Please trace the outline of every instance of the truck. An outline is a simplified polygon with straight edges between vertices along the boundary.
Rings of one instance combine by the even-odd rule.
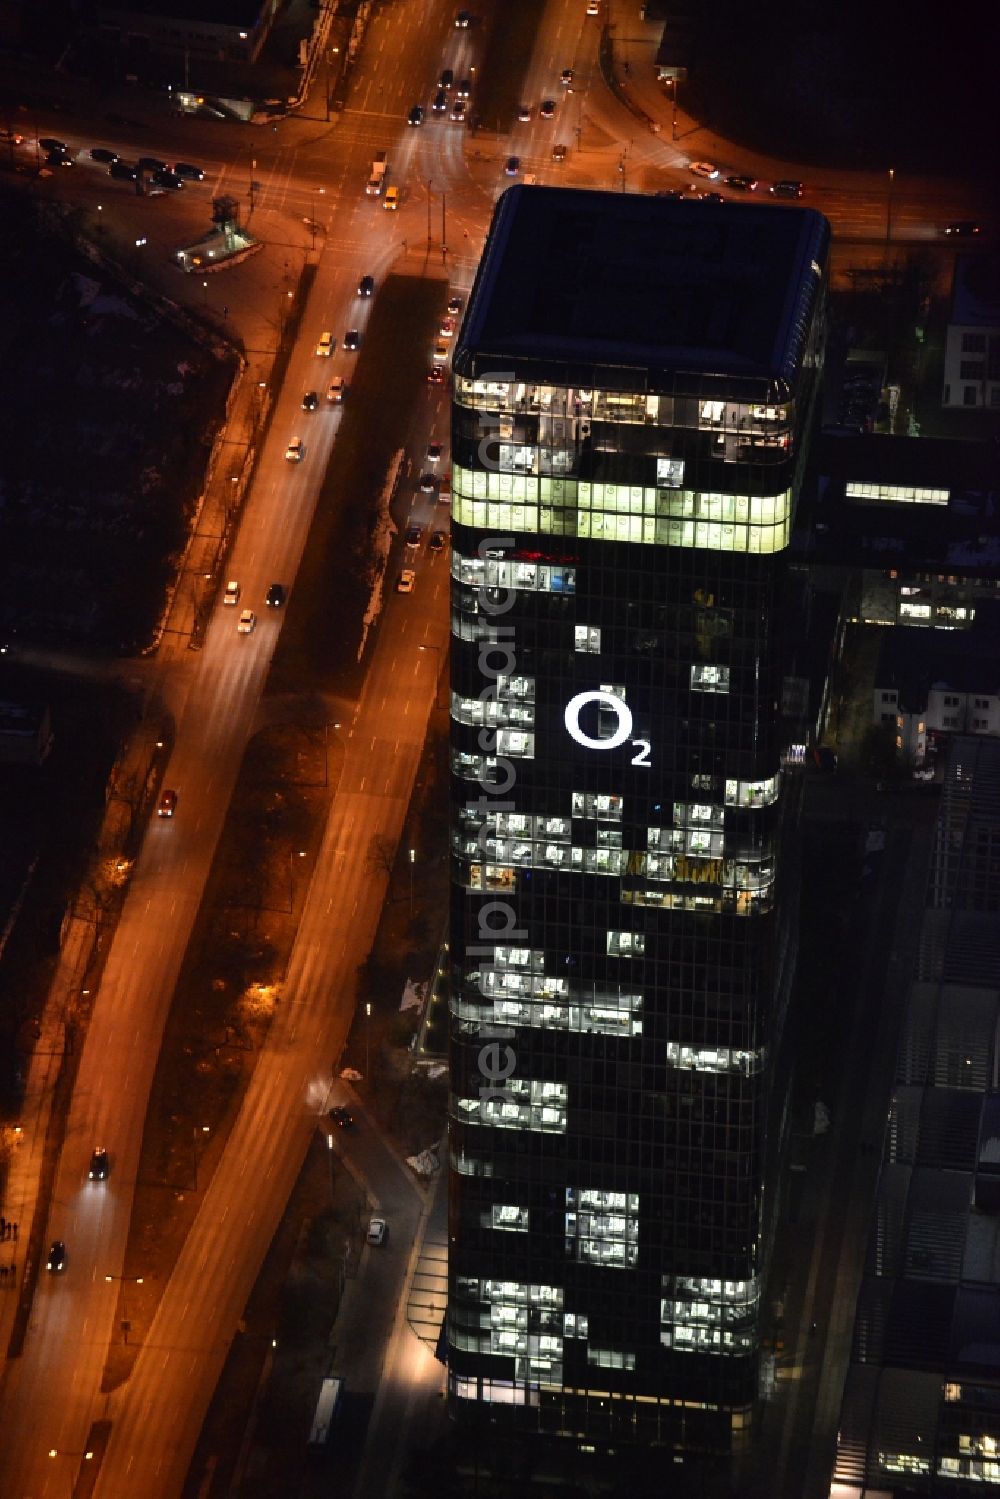
[[[321,1452],[327,1450],[330,1445],[336,1423],[341,1411],[346,1382],[342,1376],[333,1375],[323,1379],[312,1422],[306,1449],[312,1452]]]
[[[375,156],[372,162],[371,170],[366,189],[367,196],[381,196],[384,186],[384,181],[387,170],[387,152],[380,150]]]

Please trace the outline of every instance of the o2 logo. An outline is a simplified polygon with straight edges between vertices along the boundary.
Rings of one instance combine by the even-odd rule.
[[[575,695],[568,703],[564,711],[564,724],[572,739],[584,748],[601,751],[613,750],[630,741],[635,753],[630,761],[632,765],[650,767],[651,743],[645,739],[632,737],[634,723],[631,711],[624,701],[613,694],[600,690],[591,690]],[[613,713],[617,720],[617,727],[612,735],[597,740],[584,732],[580,725],[580,716],[583,708],[591,704],[597,704],[600,708]]]

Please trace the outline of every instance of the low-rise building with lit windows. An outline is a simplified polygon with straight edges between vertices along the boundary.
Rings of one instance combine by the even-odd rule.
[[[757,1393],[760,1309],[771,1227],[767,1130],[777,1050],[795,955],[794,901],[783,866],[782,686],[786,561],[823,347],[827,222],[816,212],[515,186],[499,202],[454,359],[452,506],[452,844],[449,1390],[454,1415],[604,1446],[658,1443],[679,1453],[733,1452],[748,1440]]]

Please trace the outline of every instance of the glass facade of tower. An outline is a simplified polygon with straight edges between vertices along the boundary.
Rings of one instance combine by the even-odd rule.
[[[827,224],[813,213],[517,187],[500,202],[455,358],[452,493],[452,853],[449,1384],[453,1412],[600,1443],[629,1440],[727,1452],[740,1444],[756,1396],[760,1300],[767,1253],[767,1209],[762,1197],[771,1070],[791,970],[780,866],[782,789],[780,717],[784,567],[822,343]]]

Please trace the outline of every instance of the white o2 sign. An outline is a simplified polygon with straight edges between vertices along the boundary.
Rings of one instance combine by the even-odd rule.
[[[627,742],[631,743],[636,752],[631,761],[633,765],[650,766],[650,743],[646,739],[632,739],[633,719],[631,711],[623,699],[611,693],[601,690],[591,690],[574,695],[564,709],[564,721],[568,734],[583,748],[601,751],[616,749]],[[617,720],[617,727],[612,735],[597,739],[585,733],[580,725],[580,716],[583,708],[592,703],[596,703],[602,708],[614,713]]]

